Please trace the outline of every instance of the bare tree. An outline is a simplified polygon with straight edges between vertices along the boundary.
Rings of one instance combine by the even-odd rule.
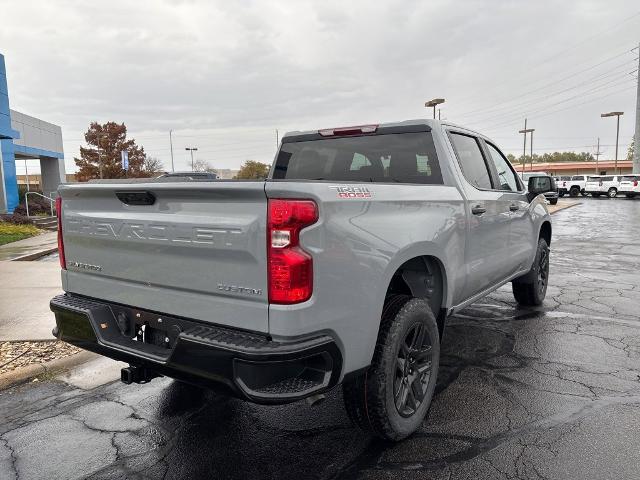
[[[144,171],[151,176],[155,174],[163,173],[164,169],[164,166],[161,160],[155,157],[146,156],[143,162],[142,169]]]
[[[197,172],[210,172],[215,173],[216,171],[215,170],[207,161],[203,160],[196,160],[193,166],[193,170]]]

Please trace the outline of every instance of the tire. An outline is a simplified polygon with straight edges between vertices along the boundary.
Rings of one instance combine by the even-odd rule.
[[[572,197],[576,197],[580,194],[580,190],[579,187],[572,187],[569,192],[569,196]]]
[[[626,194],[626,197],[632,199],[636,196],[633,194]]]
[[[586,197],[588,194],[583,190],[580,191],[580,192],[583,197]]]
[[[561,192],[558,194],[560,198],[564,197],[565,193],[563,192]]]
[[[537,250],[531,270],[526,274],[516,279],[512,283],[512,289],[515,300],[521,305],[526,306],[538,306],[542,304],[546,295],[549,275],[549,248],[545,238],[539,238],[538,243]]]
[[[612,187],[608,190],[607,195],[610,198],[615,198],[617,195],[617,189],[613,187]]]
[[[556,205],[558,202],[558,198],[553,198],[549,200],[550,204],[552,205]]]
[[[346,410],[352,422],[361,429],[385,440],[397,441],[405,438],[417,430],[422,424],[429,409],[435,388],[439,364],[440,344],[436,320],[426,300],[403,295],[392,295],[385,304],[378,337],[371,365],[366,373],[343,384],[343,396]]]
[[[593,193],[592,196],[593,197],[599,198],[600,196],[600,194],[598,193]]]

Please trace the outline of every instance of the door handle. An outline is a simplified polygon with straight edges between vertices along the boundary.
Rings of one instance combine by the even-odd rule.
[[[486,208],[485,208],[480,205],[477,205],[472,208],[472,214],[477,215],[481,215],[485,213],[486,212]]]
[[[510,205],[509,210],[510,208],[510,211],[514,212],[519,210],[519,206],[515,204],[511,204],[513,205]]]

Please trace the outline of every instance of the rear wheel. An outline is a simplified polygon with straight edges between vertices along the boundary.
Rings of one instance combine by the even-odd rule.
[[[588,195],[584,190],[580,190],[582,191],[580,192],[583,197],[586,197]]]
[[[516,279],[512,282],[512,289],[515,300],[520,304],[526,306],[537,306],[542,304],[546,295],[549,275],[549,246],[544,238],[539,239],[535,258],[531,270],[523,276]]]
[[[407,437],[420,427],[430,406],[434,391],[439,364],[440,346],[436,320],[426,300],[403,295],[393,295],[385,304],[377,342],[371,366],[365,374],[343,384],[343,394],[346,410],[352,422],[362,429],[384,439],[396,441]]]
[[[632,193],[630,194],[626,194],[627,199],[628,198],[632,198],[631,199],[635,197],[636,196]]]
[[[580,194],[580,190],[579,187],[575,187],[575,186],[571,188],[569,193],[570,197],[576,197]]]
[[[607,195],[609,198],[615,198],[617,195],[617,189],[613,187],[609,188]]]
[[[556,205],[558,202],[558,198],[553,198],[549,200],[550,204],[552,205]]]

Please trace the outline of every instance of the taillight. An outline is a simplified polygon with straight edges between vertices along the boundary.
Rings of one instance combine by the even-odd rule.
[[[66,270],[66,262],[64,248],[62,229],[62,199],[59,195],[56,199],[56,210],[58,231],[57,232],[57,238],[59,258],[61,268]]]
[[[268,266],[268,294],[270,303],[283,304],[290,304],[303,302],[311,298],[313,287],[313,261],[311,256],[299,246],[299,234],[302,229],[318,221],[318,211],[316,202],[308,200],[268,199],[268,228],[267,232]]]
[[[638,185],[638,180],[634,180],[633,185],[635,187],[639,186]]]
[[[358,135],[370,133],[375,133],[378,127],[377,123],[370,125],[365,125],[348,127],[344,127],[324,129],[318,130],[318,133],[322,136],[345,136]]]

